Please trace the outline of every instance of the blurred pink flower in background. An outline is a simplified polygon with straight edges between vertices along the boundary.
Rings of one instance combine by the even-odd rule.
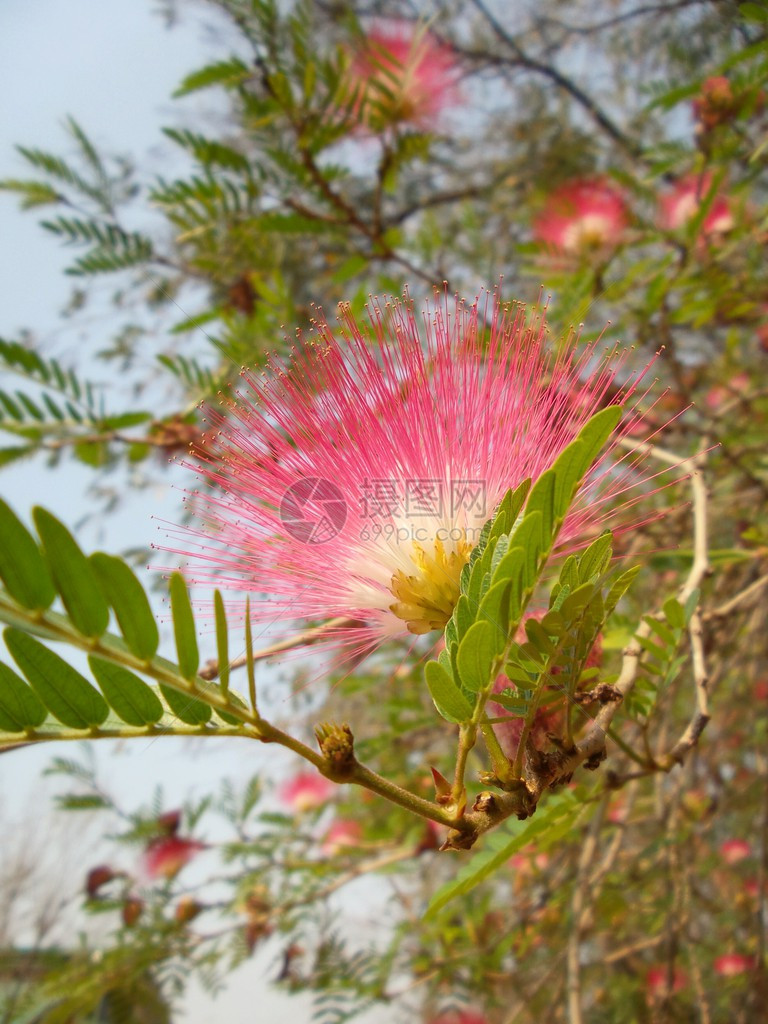
[[[687,976],[678,966],[673,969],[671,981],[672,985],[671,990],[669,986],[670,978],[667,966],[656,966],[649,969],[646,976],[646,992],[650,1000],[662,999],[671,992],[677,992],[686,987],[688,982]]]
[[[147,874],[151,879],[160,878],[171,879],[201,851],[206,848],[204,843],[174,835],[169,835],[154,839],[148,845],[144,853],[143,862]]]
[[[628,222],[628,211],[624,197],[614,186],[604,179],[570,181],[548,196],[545,208],[534,221],[533,229],[536,240],[567,255],[577,256],[606,251],[617,246],[622,242]]]
[[[735,864],[752,856],[752,850],[750,844],[744,840],[740,839],[732,839],[724,842],[720,845],[719,850],[721,858],[728,864]]]
[[[750,386],[750,378],[748,373],[742,372],[733,376],[723,385],[718,385],[710,389],[705,396],[705,403],[712,411],[719,409],[724,403],[740,396]]]
[[[730,977],[739,975],[753,970],[756,966],[754,957],[747,955],[736,953],[730,953],[722,955],[715,959],[714,966],[715,973],[723,977]]]
[[[665,229],[674,231],[687,225],[696,215],[712,187],[712,175],[708,172],[695,176],[688,176],[678,181],[671,191],[660,197],[660,224]],[[701,226],[702,235],[714,235],[726,233],[734,227],[734,220],[731,204],[728,198],[718,193],[713,198]]]
[[[454,53],[449,47],[440,42],[423,26],[414,26],[407,23],[393,22],[378,25],[369,32],[354,54],[342,85],[343,95],[351,100],[352,108],[363,122],[375,130],[392,124],[407,123],[423,129],[430,127],[441,112],[457,103],[460,98],[457,86],[460,70]]]
[[[430,1024],[488,1024],[487,1018],[482,1014],[476,1011],[470,1010],[455,1010],[442,1013],[437,1017],[430,1020]]]
[[[350,819],[338,819],[333,822],[323,838],[321,852],[326,856],[330,857],[342,852],[346,848],[355,848],[359,846],[362,836],[362,828],[358,822]]]
[[[318,808],[330,800],[334,793],[334,786],[328,779],[316,772],[303,772],[294,776],[279,787],[279,796],[282,802],[295,812],[300,813]]]

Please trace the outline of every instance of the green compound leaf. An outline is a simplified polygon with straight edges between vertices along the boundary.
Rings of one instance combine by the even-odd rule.
[[[122,559],[100,552],[90,555],[90,561],[104,595],[113,609],[122,634],[129,649],[143,660],[150,660],[157,651],[159,643],[159,632],[148,598],[138,579],[129,566]]]
[[[53,602],[56,592],[43,557],[36,542],[7,504],[0,499],[0,575],[10,595],[23,607],[34,610],[45,610]]]
[[[181,673],[184,678],[191,680],[196,676],[199,665],[199,652],[193,614],[186,582],[180,573],[176,572],[171,576],[169,588],[178,662]]]
[[[110,706],[123,721],[132,726],[143,727],[156,723],[162,718],[164,711],[162,704],[150,687],[143,681],[128,670],[93,656],[89,658],[90,668]]]
[[[29,682],[32,688],[54,717],[70,728],[85,729],[102,724],[108,716],[109,710],[107,703],[88,681],[60,657],[31,636],[13,628],[8,628],[4,635],[9,651]]]
[[[57,519],[44,509],[37,507],[32,511],[36,526],[42,541],[46,559],[55,583],[72,623],[82,635],[95,638],[100,636],[106,631],[109,621],[109,608],[99,587],[93,568],[66,527]]]
[[[459,724],[470,720],[473,713],[473,708],[447,671],[436,661],[428,661],[425,667],[425,675],[428,688],[433,701],[438,711],[446,720]]]
[[[47,716],[45,707],[36,695],[10,667],[0,663],[0,730],[12,733],[22,732],[29,728],[41,726]]]

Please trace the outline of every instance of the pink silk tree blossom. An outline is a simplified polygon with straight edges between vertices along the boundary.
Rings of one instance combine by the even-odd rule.
[[[443,629],[458,599],[460,574],[484,525],[507,490],[543,474],[596,411],[610,403],[622,403],[628,411],[619,432],[628,433],[640,417],[629,408],[642,374],[619,385],[623,356],[619,347],[605,348],[600,340],[581,344],[573,337],[553,347],[542,317],[488,295],[472,304],[440,298],[425,308],[421,329],[410,301],[370,301],[367,327],[358,324],[347,305],[340,306],[340,326],[335,331],[321,316],[308,339],[300,338],[291,359],[271,358],[263,371],[243,371],[241,392],[208,415],[212,427],[195,467],[210,489],[190,499],[200,525],[182,532],[189,579],[250,593],[252,621],[266,625],[301,620],[330,622],[323,639],[351,652],[372,648],[386,639]],[[616,505],[633,506],[642,477],[635,457],[619,457],[609,449],[592,471],[561,531],[560,544],[565,549],[601,532],[616,514]]]
[[[153,839],[148,845],[143,856],[144,867],[148,876],[153,879],[158,878],[172,879],[200,852],[206,848],[204,843],[175,835],[169,835]]]
[[[354,54],[343,83],[343,94],[351,96],[353,107],[361,121],[374,129],[396,124],[409,124],[424,129],[430,128],[438,115],[459,101],[458,85],[459,69],[456,58],[451,49],[439,41],[423,26],[414,27],[405,23],[394,22],[377,26],[370,31]]]
[[[663,228],[674,231],[684,227],[695,217],[712,187],[712,176],[709,172],[698,175],[692,175],[684,178],[677,182],[671,191],[660,198],[660,223]],[[734,227],[734,219],[731,203],[727,197],[717,193],[712,200],[701,226],[701,234],[705,236],[724,234]]]
[[[323,776],[316,772],[300,772],[282,784],[279,790],[279,795],[283,804],[295,812],[300,813],[319,808],[332,798],[334,791],[334,785]]]
[[[628,212],[625,199],[619,191],[605,179],[571,181],[558,189],[548,197],[545,208],[534,221],[534,235],[537,241],[563,254],[571,256],[581,256],[612,249],[619,245],[623,239],[628,223]]]

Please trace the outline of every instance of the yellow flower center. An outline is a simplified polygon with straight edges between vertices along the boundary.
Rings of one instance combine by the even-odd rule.
[[[454,550],[447,552],[439,539],[434,542],[433,554],[428,553],[422,545],[414,542],[412,557],[418,574],[408,575],[400,569],[392,576],[391,590],[397,601],[390,606],[390,610],[399,618],[405,621],[409,632],[419,635],[438,629],[442,630],[451,617],[460,593],[459,583],[462,569],[468,561],[472,546],[466,539],[459,541]]]

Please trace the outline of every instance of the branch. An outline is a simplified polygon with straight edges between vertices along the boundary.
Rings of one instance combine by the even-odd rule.
[[[768,574],[758,579],[737,594],[722,605],[702,615],[703,621],[707,623],[711,621],[726,617],[740,605],[756,595],[768,584]]]
[[[567,1007],[569,1024],[583,1024],[583,1016],[581,1002],[581,940],[585,917],[585,911],[589,910],[586,897],[590,888],[588,876],[597,851],[598,839],[609,794],[605,793],[594,817],[580,854],[571,904],[571,927],[568,941],[566,962],[567,976]]]
[[[552,65],[547,64],[529,56],[488,10],[482,0],[471,0],[475,7],[479,10],[500,40],[513,51],[518,65],[547,77],[579,103],[602,129],[629,154],[637,159],[642,153],[641,148],[618,127],[588,94],[583,91],[578,85]]]
[[[310,628],[296,634],[289,638],[277,642],[252,653],[251,660],[256,661],[264,660],[284,651],[303,646],[309,646],[322,641],[327,634],[354,621],[344,617],[339,617],[328,621],[319,626]],[[199,672],[200,677],[208,681],[212,681],[218,677],[220,669],[218,659],[209,659]],[[245,666],[249,660],[247,652],[232,661],[229,665],[230,670]]]

